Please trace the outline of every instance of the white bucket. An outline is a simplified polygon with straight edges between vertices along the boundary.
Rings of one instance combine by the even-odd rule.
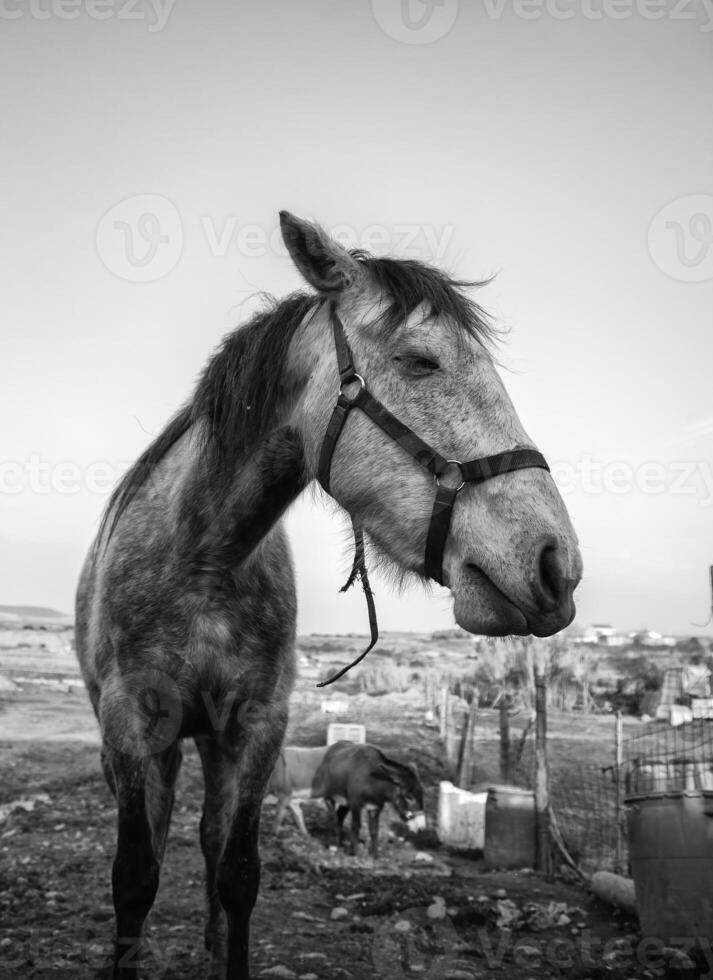
[[[451,846],[470,849],[483,849],[485,838],[485,814],[488,792],[470,792],[459,788],[447,781],[441,781],[439,787],[438,820],[438,835],[442,843]]]

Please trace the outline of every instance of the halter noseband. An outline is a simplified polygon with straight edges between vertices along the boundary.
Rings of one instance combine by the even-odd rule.
[[[340,380],[339,394],[325,433],[318,464],[317,478],[325,491],[330,492],[330,471],[333,454],[349,413],[357,407],[403,449],[434,476],[436,490],[425,549],[425,575],[443,585],[442,562],[454,505],[458,494],[467,483],[477,484],[499,475],[521,469],[534,467],[550,470],[541,452],[528,449],[515,449],[464,462],[444,458],[398,419],[370,393],[363,378],[357,373],[342,322],[333,301],[330,305],[330,315]],[[374,645],[378,636],[373,600],[366,570],[362,529],[355,524],[356,553],[351,574],[343,590],[352,585],[358,573],[361,578],[368,604],[372,636],[371,646],[354,662],[359,662]],[[344,388],[354,384],[359,386],[357,392],[349,397]],[[331,683],[346,671],[342,671],[325,683]]]

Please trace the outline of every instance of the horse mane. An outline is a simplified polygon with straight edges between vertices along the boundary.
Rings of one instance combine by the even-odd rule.
[[[108,530],[107,544],[123,514],[158,464],[185,433],[201,420],[207,422],[201,452],[211,454],[222,463],[223,473],[253,447],[271,426],[277,416],[284,392],[281,366],[294,333],[304,317],[320,300],[317,296],[297,292],[259,313],[245,325],[229,333],[208,362],[199,378],[193,395],[123,476],[111,494],[102,518],[97,540]]]
[[[272,303],[243,326],[229,333],[209,360],[199,378],[192,398],[183,406],[123,476],[111,494],[103,515],[97,539],[108,542],[123,514],[164,456],[197,422],[205,422],[201,452],[214,466],[217,477],[233,473],[235,466],[273,426],[289,393],[285,386],[281,368],[295,332],[305,316],[322,302],[319,295],[299,292]],[[484,283],[455,280],[434,267],[415,260],[374,257],[359,249],[352,252],[388,303],[377,324],[388,335],[423,303],[432,317],[444,317],[459,330],[487,344],[496,336],[487,314],[463,291]]]

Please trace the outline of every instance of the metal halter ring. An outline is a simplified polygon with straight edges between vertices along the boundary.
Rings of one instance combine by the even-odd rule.
[[[350,385],[358,381],[361,390],[365,389],[366,385],[362,376],[355,372],[351,377],[341,382],[339,391],[341,395],[349,401],[355,400],[344,393],[344,387]]]
[[[461,479],[460,484],[452,489],[456,492],[460,491],[465,485],[466,481],[463,477],[462,468],[461,470],[462,464],[460,460],[449,459],[446,463],[458,467]],[[434,474],[434,479],[437,486],[441,487],[440,476],[441,474]]]

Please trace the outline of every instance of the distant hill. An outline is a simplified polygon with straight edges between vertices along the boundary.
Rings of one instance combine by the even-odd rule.
[[[4,621],[13,622],[31,620],[38,620],[67,621],[71,619],[67,614],[51,608],[46,607],[17,605],[4,605],[0,604],[0,621]]]

